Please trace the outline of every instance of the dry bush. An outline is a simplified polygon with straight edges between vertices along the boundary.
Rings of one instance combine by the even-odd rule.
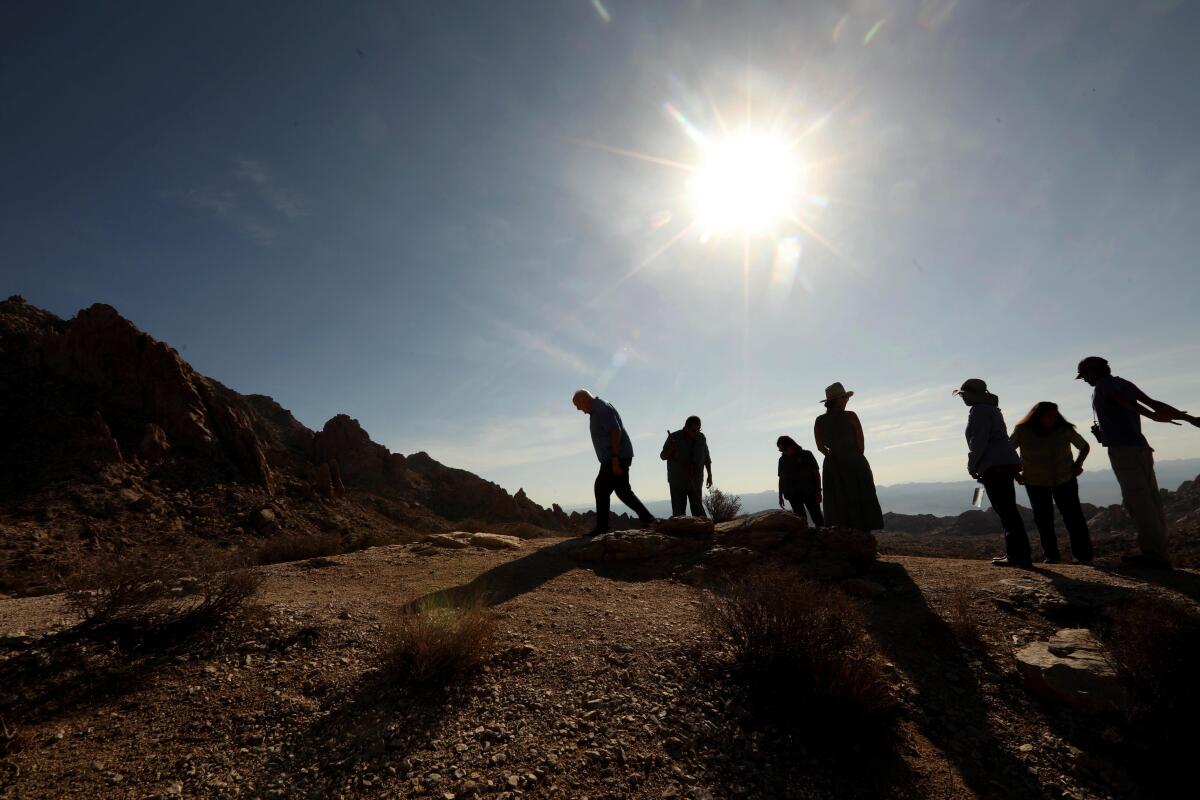
[[[766,567],[755,571],[706,598],[704,619],[711,632],[728,646],[751,697],[766,714],[826,730],[859,727],[864,723],[881,722],[891,716],[896,704],[874,656],[874,648],[867,637],[864,618],[858,606],[844,594],[778,568]]]
[[[974,592],[968,582],[959,580],[953,583],[949,589],[946,620],[950,629],[961,645],[973,649],[977,649],[983,646],[984,642],[978,618],[973,607]]]
[[[740,496],[726,493],[713,486],[709,491],[704,501],[704,505],[713,521],[718,523],[735,519],[741,508],[741,500]]]
[[[335,534],[292,534],[274,537],[263,543],[254,554],[253,562],[260,566],[272,564],[290,562],[340,554],[345,552],[341,537]]]
[[[246,569],[235,568],[212,557],[172,562],[162,558],[145,555],[111,560],[80,569],[68,580],[67,604],[81,619],[84,627],[95,628],[117,627],[143,630],[189,624],[209,624],[230,617],[242,608],[257,591],[262,578]]]
[[[402,680],[419,684],[448,683],[472,673],[481,666],[494,647],[496,623],[495,615],[486,608],[481,598],[458,606],[430,599],[402,613],[391,633],[392,642],[385,655],[385,662],[392,675]]]
[[[2,716],[0,716],[0,758],[4,758],[8,756],[16,753],[23,749],[25,744],[25,739],[19,732],[15,726],[10,726]]]
[[[1200,711],[1200,690],[1194,676],[1195,666],[1200,663],[1200,614],[1183,602],[1155,595],[1145,595],[1128,604],[1109,611],[1101,632],[1116,661],[1129,680],[1134,694],[1133,715],[1166,724],[1193,719]]]

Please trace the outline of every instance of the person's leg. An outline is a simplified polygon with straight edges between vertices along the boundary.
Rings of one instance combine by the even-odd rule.
[[[669,483],[672,513],[672,516],[683,516],[686,512],[686,504],[689,492],[687,486],[677,483]]]
[[[816,527],[824,527],[824,520],[820,504],[812,495],[804,497],[803,504],[807,511],[812,525]]]
[[[1050,487],[1027,485],[1026,489],[1041,543],[1042,551],[1045,558],[1052,560],[1060,560],[1061,556],[1058,545],[1054,525],[1054,489]]]
[[[1167,560],[1166,525],[1153,468],[1152,452],[1146,447],[1109,447],[1108,451],[1111,465],[1121,487],[1123,504],[1137,527],[1139,546],[1143,554],[1156,559]]]
[[[698,477],[691,481],[688,487],[688,497],[692,516],[703,518],[708,518],[703,503],[703,486],[701,477]]]
[[[1006,554],[1011,563],[1024,566],[1031,565],[1032,561],[1027,533],[1016,503],[1014,478],[1006,473],[992,474],[983,476],[983,482],[990,504],[999,516],[1003,526]]]
[[[612,474],[611,467],[608,463],[601,463],[594,487],[597,519],[595,531],[604,532],[609,529],[609,516],[610,496],[613,490]]]
[[[629,472],[629,465],[622,464],[623,468],[621,476],[614,476],[613,485],[617,497],[637,515],[642,522],[649,522],[654,521],[654,517],[636,496],[630,487]]]
[[[1078,481],[1074,479],[1053,488],[1053,499],[1059,510],[1069,535],[1071,553],[1076,560],[1089,563],[1093,557],[1093,548],[1087,524],[1080,504]]]

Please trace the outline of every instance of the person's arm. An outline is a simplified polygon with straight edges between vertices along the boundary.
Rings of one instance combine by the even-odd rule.
[[[981,406],[973,406],[970,411],[966,431],[966,438],[969,450],[968,463],[968,471],[971,477],[978,479],[979,475],[976,468],[984,453],[988,439],[989,426],[980,411]]]
[[[847,412],[855,435],[856,443],[860,455],[865,453],[865,439],[860,420],[854,412]]]
[[[713,480],[711,456],[707,444],[706,438],[701,433],[701,438],[703,450],[703,464],[707,474],[706,487],[711,488],[713,484]]]
[[[665,461],[670,459],[676,453],[676,446],[670,431],[669,430],[660,455],[660,459]]]
[[[1077,476],[1084,472],[1083,465],[1090,452],[1090,444],[1075,430],[1071,428],[1070,437],[1070,443],[1075,446],[1078,451],[1078,455],[1074,463],[1074,474]]]
[[[1134,406],[1138,413],[1155,421],[1176,424],[1176,420],[1184,420],[1200,428],[1200,419],[1176,408],[1166,403],[1149,397],[1137,387],[1133,385],[1134,397]],[[1117,398],[1120,403],[1121,398]]]
[[[817,422],[814,426],[814,440],[818,451],[825,455],[829,455],[830,449],[825,443],[822,436],[822,427],[819,418]]]
[[[621,451],[621,445],[623,432],[619,425],[614,425],[610,431],[610,444],[612,456],[612,466],[613,474],[619,476],[623,474],[623,468],[620,462],[619,455]]]
[[[781,475],[778,480],[778,504],[781,509],[785,508],[784,503],[783,479]]]

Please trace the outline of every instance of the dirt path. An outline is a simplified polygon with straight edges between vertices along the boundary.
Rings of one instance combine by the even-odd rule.
[[[1088,737],[1082,722],[1031,700],[1017,684],[1010,654],[1019,645],[1052,632],[1075,606],[1090,594],[1152,589],[1196,598],[1200,577],[1181,571],[1168,578],[1172,585],[1148,587],[1140,578],[1067,565],[1019,575],[975,561],[895,557],[881,559],[870,576],[887,591],[867,605],[870,627],[904,707],[892,753],[831,753],[773,736],[748,720],[702,628],[697,590],[652,573],[581,570],[565,557],[561,541],[547,540],[513,553],[470,549],[423,554],[408,544],[266,569],[257,613],[216,636],[118,654],[110,642],[56,646],[54,632],[67,626],[60,597],[0,601],[0,676],[19,676],[21,685],[0,685],[0,714],[19,731],[15,752],[0,761],[0,796],[9,797],[590,797],[1071,797],[1138,796],[1131,777],[1096,762],[1076,745]],[[446,599],[485,593],[500,615],[500,652],[481,679],[450,693],[413,695],[390,685],[378,666],[390,622],[404,605],[435,593]],[[957,593],[964,591],[985,645],[965,649],[946,622]]]

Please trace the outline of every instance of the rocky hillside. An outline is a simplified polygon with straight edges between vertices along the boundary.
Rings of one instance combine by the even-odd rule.
[[[201,544],[223,550],[251,548],[266,536],[327,536],[344,540],[411,541],[424,532],[452,529],[465,520],[508,525],[529,536],[541,531],[565,532],[589,525],[586,516],[540,507],[519,490],[515,496],[469,472],[444,466],[425,453],[405,456],[374,442],[356,420],[337,414],[315,433],[269,396],[240,394],[195,371],[173,348],[143,332],[108,305],[93,305],[65,321],[14,296],[0,303],[0,489],[0,592],[29,593],[55,588],[72,563],[145,546],[172,550]]]
[[[973,510],[954,516],[914,515],[885,513],[885,530],[878,535],[882,552],[963,557],[977,557],[999,554],[998,545],[1002,531],[995,512]],[[1173,559],[1181,565],[1200,566],[1200,475],[1172,490],[1161,490],[1171,536]],[[1136,533],[1131,520],[1122,505],[1098,506],[1084,503],[1083,507],[1099,559],[1114,558],[1134,548]],[[1038,535],[1029,508],[1020,508],[1036,553]],[[1067,535],[1057,517],[1060,546],[1066,553]]]

